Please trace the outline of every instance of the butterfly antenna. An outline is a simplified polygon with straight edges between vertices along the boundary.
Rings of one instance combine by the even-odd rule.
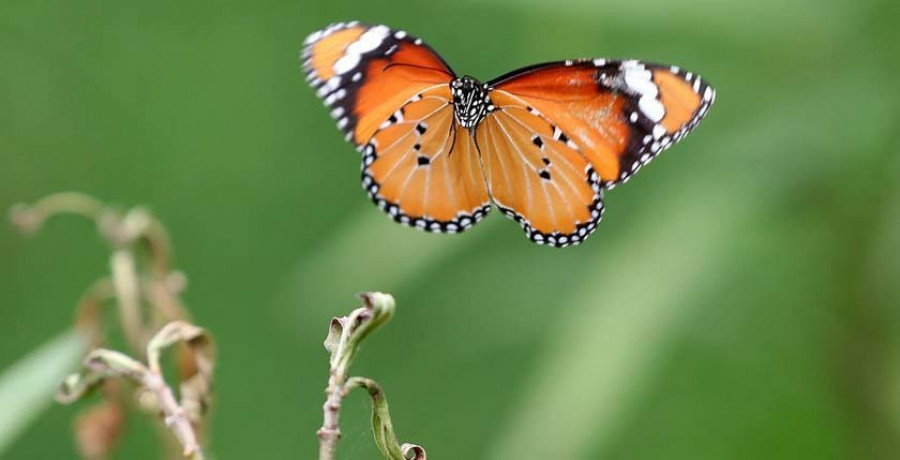
[[[442,69],[425,66],[399,62],[391,63],[385,66],[382,71],[384,72],[393,67],[398,66],[413,67],[421,70],[437,72],[446,75],[453,77],[454,75]]]

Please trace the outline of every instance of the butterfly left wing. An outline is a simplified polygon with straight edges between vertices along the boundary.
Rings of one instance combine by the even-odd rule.
[[[449,66],[427,44],[403,31],[394,30],[382,25],[371,26],[356,22],[336,23],[306,37],[301,57],[308,81],[331,112],[347,139],[362,148],[383,123],[413,96],[424,91],[449,84],[454,75]]]
[[[493,90],[491,98],[501,95],[511,98],[528,107],[570,140],[593,166],[605,187],[610,188],[625,181],[657,155],[680,140],[700,122],[715,100],[715,90],[697,75],[674,67],[648,64],[633,60],[622,61],[596,59],[558,62],[538,65],[518,70],[489,82]]]

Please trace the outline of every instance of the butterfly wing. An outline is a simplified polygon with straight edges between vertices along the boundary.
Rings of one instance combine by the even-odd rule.
[[[715,100],[715,90],[697,75],[674,67],[648,64],[633,60],[620,61],[596,59],[541,64],[516,71],[489,82],[495,93],[511,97],[532,108],[545,120],[570,139],[593,166],[605,187],[610,188],[625,181],[658,154],[680,140],[699,123]]]
[[[382,25],[371,26],[355,22],[333,24],[306,37],[301,57],[308,81],[331,112],[341,130],[345,132],[348,139],[360,147],[366,144],[379,126],[415,95],[429,88],[448,84],[453,78],[453,71],[434,51],[420,40],[402,31],[396,31]]]
[[[416,95],[376,132],[364,150],[363,183],[374,202],[398,222],[432,232],[456,233],[465,230],[482,219],[490,209],[490,200],[473,138],[466,130],[459,127],[454,117],[449,87],[441,86]]]
[[[398,222],[428,231],[453,233],[463,231],[482,219],[490,209],[490,202],[473,139],[465,131],[459,132],[453,114],[452,97],[449,84],[455,76],[448,65],[427,45],[402,31],[395,31],[383,26],[369,26],[353,22],[334,25],[314,33],[306,40],[303,57],[308,79],[338,121],[338,125],[363,153],[362,183],[374,202]]]
[[[594,230],[603,213],[601,186],[593,167],[579,151],[576,145],[530,106],[513,96],[496,92],[490,97],[494,108],[477,128],[476,137],[493,201],[503,213],[520,223],[528,237],[538,243],[561,247],[580,243]]]

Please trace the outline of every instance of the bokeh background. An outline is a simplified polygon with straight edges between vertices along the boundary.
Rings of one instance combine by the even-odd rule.
[[[85,191],[111,203],[147,205],[169,227],[180,267],[191,279],[186,299],[197,322],[215,334],[220,350],[211,450],[221,459],[315,457],[328,360],[322,345],[330,318],[355,308],[357,291],[380,290],[395,294],[399,307],[394,321],[366,341],[353,372],[377,379],[387,391],[399,437],[425,446],[435,459],[888,459],[900,454],[900,175],[897,5],[889,0],[633,1],[620,0],[288,1],[122,1],[5,0],[0,9],[0,209],[62,190]],[[608,213],[596,234],[583,246],[558,250],[532,245],[514,223],[497,214],[462,236],[431,235],[396,225],[369,203],[359,184],[359,159],[304,81],[297,59],[304,35],[331,22],[350,19],[387,24],[426,38],[458,71],[486,79],[527,64],[576,57],[635,57],[696,70],[718,89],[718,102],[700,128],[627,184],[607,194]],[[34,238],[24,238],[8,225],[0,226],[0,402],[21,399],[5,387],[22,361],[69,330],[75,303],[88,284],[107,270],[107,249],[90,225],[77,219],[59,219]],[[35,399],[26,415],[0,408],[0,457],[14,459],[74,458],[70,421],[80,408],[52,405],[48,395]],[[345,403],[340,458],[375,458],[365,396],[356,394]],[[137,417],[130,422],[117,458],[153,459],[161,454],[151,422]]]

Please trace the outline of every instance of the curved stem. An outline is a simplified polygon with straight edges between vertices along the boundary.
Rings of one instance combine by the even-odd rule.
[[[102,202],[86,194],[75,192],[60,192],[45,197],[31,205],[23,204],[16,204],[10,211],[10,219],[23,233],[30,234],[41,229],[46,220],[61,214],[71,214],[81,216],[91,220],[100,226],[106,209]]]
[[[372,427],[377,446],[387,460],[426,460],[425,450],[419,446],[411,444],[400,445],[394,432],[386,397],[380,385],[372,379],[361,377],[348,378],[349,368],[352,363],[362,339],[393,316],[395,308],[394,297],[382,293],[374,292],[360,295],[364,306],[355,310],[348,316],[332,319],[328,335],[324,343],[326,350],[331,353],[329,378],[326,390],[327,397],[323,409],[324,423],[317,433],[320,439],[319,460],[334,460],[336,447],[341,435],[339,424],[340,409],[344,397],[354,388],[365,388],[369,394],[373,404]]]
[[[377,292],[360,294],[363,306],[354,310],[349,316],[332,318],[328,335],[324,343],[326,350],[331,353],[328,384],[326,390],[326,400],[323,406],[323,425],[317,432],[320,442],[319,460],[334,460],[336,447],[341,435],[339,424],[340,408],[345,391],[344,389],[350,368],[360,343],[370,332],[390,319],[393,315],[395,304],[392,296]]]
[[[362,388],[366,390],[372,400],[372,426],[376,444],[384,457],[390,460],[406,460],[393,428],[388,405],[386,397],[382,388],[378,383],[371,379],[362,377],[351,377],[344,386],[344,395],[354,388]]]
[[[113,252],[110,262],[114,289],[120,312],[120,318],[124,334],[133,351],[143,354],[143,347],[146,342],[145,332],[141,309],[141,298],[140,285],[138,277],[135,258],[132,252],[127,249],[120,249]]]

